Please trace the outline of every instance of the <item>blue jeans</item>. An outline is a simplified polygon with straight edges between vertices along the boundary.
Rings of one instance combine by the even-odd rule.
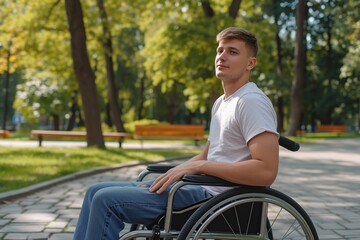
[[[89,187],[85,195],[83,204],[77,224],[73,240],[118,240],[120,231],[125,227],[124,223],[149,225],[159,216],[165,214],[169,189],[160,195],[149,192],[149,187],[153,181],[147,181],[143,182],[106,182],[94,184]],[[186,185],[177,191],[174,198],[174,208],[179,209],[200,201],[212,197],[202,186]]]

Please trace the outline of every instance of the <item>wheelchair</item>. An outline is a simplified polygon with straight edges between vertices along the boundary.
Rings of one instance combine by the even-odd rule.
[[[180,240],[191,239],[211,239],[215,240],[226,239],[291,239],[298,240],[302,239],[311,240],[317,240],[319,239],[313,222],[303,208],[294,200],[290,197],[270,187],[263,187],[240,185],[229,182],[215,177],[204,175],[186,175],[181,180],[174,184],[169,193],[166,212],[164,216],[160,216],[151,226],[131,225],[130,231],[120,236],[120,240],[131,239],[176,239]],[[177,190],[187,184],[231,187],[230,189],[209,199],[183,209],[174,209],[172,204],[174,196]],[[159,165],[150,165],[142,172],[138,175],[138,181],[142,181],[147,175],[155,173],[160,174],[175,166],[157,164]],[[297,151],[300,146],[291,140],[282,136],[278,139],[280,145],[292,151]]]

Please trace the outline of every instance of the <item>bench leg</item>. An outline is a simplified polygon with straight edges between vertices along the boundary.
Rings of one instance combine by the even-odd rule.
[[[194,140],[195,144],[195,146],[199,147],[200,146],[199,141],[200,140]]]
[[[119,148],[122,148],[122,144],[123,140],[119,140],[118,142],[119,144]]]
[[[41,136],[38,137],[39,143],[39,147],[43,146],[42,145],[43,137]]]

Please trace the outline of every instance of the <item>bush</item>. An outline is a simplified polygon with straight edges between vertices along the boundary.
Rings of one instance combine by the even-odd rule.
[[[160,122],[159,120],[151,119],[140,119],[142,120],[137,120],[132,122],[126,123],[124,125],[125,130],[130,133],[134,133],[136,124],[137,125],[152,125],[165,124],[169,124],[166,122]]]

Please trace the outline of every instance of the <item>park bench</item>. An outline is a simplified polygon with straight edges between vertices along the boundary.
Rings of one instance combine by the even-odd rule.
[[[172,124],[167,125],[135,125],[134,139],[138,139],[141,140],[141,145],[143,144],[143,140],[148,139],[187,139],[194,140],[197,147],[199,144],[199,140],[204,139],[204,127],[201,125],[188,125]]]
[[[344,125],[321,125],[317,127],[317,132],[326,132],[339,133],[343,133],[347,132],[347,127]]]
[[[10,136],[10,134],[11,136],[10,131],[6,130],[0,130],[0,136],[1,136],[5,138]]]
[[[32,130],[31,133],[31,137],[36,138],[38,138],[39,143],[39,147],[41,147],[43,142],[44,138],[81,138],[85,139],[86,137],[86,132],[72,131],[65,131],[45,130]],[[122,147],[122,143],[124,139],[128,138],[131,136],[127,133],[121,132],[106,132],[102,134],[105,139],[107,139],[118,140],[120,149]]]

